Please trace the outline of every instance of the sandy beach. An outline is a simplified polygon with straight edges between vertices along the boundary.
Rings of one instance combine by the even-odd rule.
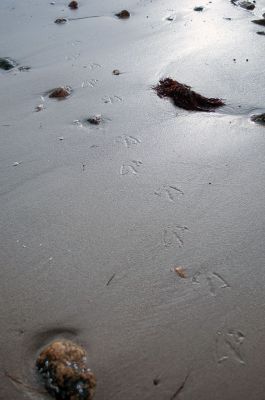
[[[88,351],[88,364],[97,377],[96,400],[263,400],[265,396],[265,295],[265,216],[264,205],[265,183],[265,127],[250,120],[252,115],[265,112],[264,68],[265,62],[265,36],[257,33],[265,28],[251,22],[265,14],[265,0],[257,0],[253,11],[248,11],[225,0],[202,1],[166,0],[80,0],[78,10],[70,10],[65,0],[0,0],[0,57],[9,57],[19,65],[8,71],[0,70],[0,185],[1,257],[0,280],[1,312],[0,344],[1,367],[0,400],[49,399],[48,395],[42,393],[34,369],[36,357],[45,344],[58,337],[68,338],[83,345]],[[170,76],[206,96],[224,99],[226,105],[213,112],[191,112],[175,107],[169,100],[159,98],[152,88],[161,79]],[[73,92],[63,101],[48,97],[49,90],[68,85]],[[117,19],[114,14],[125,8],[132,14],[128,20]],[[90,124],[86,119],[101,114],[100,125]],[[176,273],[175,267],[183,268],[185,279]],[[58,18],[67,18],[66,24],[53,23]],[[194,11],[194,6],[204,6],[202,11]],[[113,75],[115,68],[122,73]]]

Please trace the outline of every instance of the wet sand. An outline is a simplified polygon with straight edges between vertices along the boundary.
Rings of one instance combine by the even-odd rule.
[[[263,28],[250,22],[265,13],[265,0],[257,0],[255,11],[246,11],[224,0],[214,0],[210,3],[179,0],[81,1],[77,11],[68,10],[67,2],[0,0],[0,57],[11,57],[32,70],[0,72],[0,122],[1,280],[1,370],[0,398],[5,400],[40,399],[47,398],[6,377],[5,372],[33,387],[38,387],[32,370],[39,350],[54,337],[66,337],[84,345],[89,353],[89,364],[99,380],[95,399],[134,400],[138,399],[167,400],[175,398],[194,400],[260,400],[264,398],[265,351],[264,320],[264,256],[265,128],[251,121],[250,116],[265,110],[264,73],[265,37],[257,34]],[[169,101],[158,98],[151,88],[166,75],[187,84],[203,95],[225,99],[227,105],[214,113],[190,112],[176,108]],[[47,91],[61,85],[70,85],[74,92],[67,99],[60,101],[47,97]],[[93,114],[102,114],[103,123],[98,126],[87,125],[84,120]],[[99,18],[73,20],[59,26],[53,22],[58,17],[76,18],[95,15]],[[125,8],[132,12],[129,20],[119,20],[113,15]],[[171,270],[180,265],[186,270],[187,279],[183,279]],[[194,12],[193,7],[205,6],[203,12]],[[124,74],[112,76],[113,69],[118,69]],[[41,103],[44,109],[39,112],[34,109]]]

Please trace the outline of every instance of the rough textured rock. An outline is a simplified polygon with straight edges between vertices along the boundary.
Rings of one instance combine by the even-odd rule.
[[[94,374],[87,368],[86,361],[86,351],[80,346],[68,340],[56,340],[47,346],[39,355],[36,362],[36,368],[41,377],[47,391],[58,400],[91,400],[94,394],[96,385],[96,380]]]
[[[71,93],[71,89],[68,87],[59,87],[52,90],[49,95],[50,98],[55,98],[62,99],[68,97]]]

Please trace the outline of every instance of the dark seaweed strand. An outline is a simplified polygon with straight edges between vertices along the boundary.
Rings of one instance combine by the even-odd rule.
[[[225,104],[221,99],[215,98],[207,98],[193,91],[190,86],[180,83],[170,78],[166,78],[160,80],[158,85],[152,88],[157,92],[157,95],[162,98],[167,97],[171,98],[176,106],[187,110],[202,111],[212,111],[211,108],[216,108]]]

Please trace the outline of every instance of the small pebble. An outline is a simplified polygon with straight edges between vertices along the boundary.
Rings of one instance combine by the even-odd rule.
[[[265,31],[257,31],[256,33],[259,35],[265,35]]]
[[[44,105],[43,104],[39,104],[39,105],[35,107],[35,111],[38,112],[42,111],[44,109]]]
[[[68,97],[71,93],[71,89],[68,87],[59,87],[52,90],[49,95],[49,98],[55,98],[62,99]]]
[[[59,142],[60,141],[63,141],[64,139],[64,137],[62,136],[60,137],[58,137]]]
[[[203,11],[204,7],[200,6],[196,6],[198,7],[194,7],[194,11],[199,11],[199,12]]]
[[[126,19],[130,18],[130,12],[126,10],[122,10],[122,11],[114,15],[121,19]]]
[[[114,69],[112,72],[113,75],[120,75],[121,73],[118,69]]]
[[[21,160],[20,162],[15,162],[11,165],[16,166],[17,166],[21,164]]]
[[[78,2],[74,0],[72,1],[68,4],[68,6],[69,8],[74,9],[78,9]]]

